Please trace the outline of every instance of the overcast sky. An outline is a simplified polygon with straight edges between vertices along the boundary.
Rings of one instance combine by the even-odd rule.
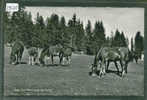
[[[144,8],[121,8],[103,7],[26,7],[26,11],[31,12],[33,20],[36,18],[37,12],[45,18],[49,16],[54,13],[59,15],[59,17],[64,16],[67,23],[69,19],[71,19],[74,13],[77,15],[77,19],[81,19],[79,20],[83,21],[84,27],[85,27],[89,19],[91,21],[92,27],[94,27],[94,23],[98,20],[103,22],[105,29],[106,33],[105,31],[106,36],[110,36],[111,35],[111,31],[115,32],[116,29],[120,29],[119,30],[124,32],[125,34],[129,39],[129,41],[131,37],[134,37],[137,31],[140,31],[143,36],[144,36]]]

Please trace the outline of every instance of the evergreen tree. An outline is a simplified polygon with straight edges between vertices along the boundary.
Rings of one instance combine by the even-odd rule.
[[[91,33],[92,28],[91,30],[91,23],[89,19],[88,22],[88,23],[85,29],[87,37],[89,38],[92,37],[92,31]]]
[[[33,33],[32,42],[32,46],[39,47],[43,47],[44,46],[44,42],[43,42],[45,38],[44,39],[45,33],[45,25],[43,17],[38,14],[40,13],[37,13],[36,21],[35,24]]]
[[[139,30],[136,34],[135,39],[135,50],[139,55],[140,59],[141,58],[141,54],[143,50],[143,35],[142,37],[140,32]]]
[[[134,47],[133,38],[131,38],[131,52],[135,51],[134,50]]]
[[[95,24],[94,30],[93,33],[94,33],[93,40],[94,38],[93,44],[93,48],[95,48],[94,51],[95,53],[98,49],[99,48],[103,45],[105,44],[105,30],[102,22],[97,21]]]
[[[120,36],[121,39],[120,40],[121,43],[120,46],[125,47],[129,46],[127,44],[127,39],[125,37],[123,31]]]
[[[85,42],[86,40],[85,44],[86,48],[86,54],[92,54],[93,51],[92,48],[93,50],[92,45],[93,40],[92,42],[93,36],[92,38],[93,33],[92,35],[91,23],[89,19],[88,22],[88,23],[85,29],[86,33]]]
[[[79,21],[78,20],[76,27],[76,31],[75,35],[76,33],[76,38],[75,43],[78,51],[80,51],[84,49],[84,36],[85,36],[84,32],[83,23]]]
[[[121,41],[121,35],[118,29],[117,29],[115,33],[114,39],[113,46],[120,47]]]
[[[70,31],[71,39],[71,43],[72,49],[73,47],[76,51],[77,49],[76,42],[77,34],[77,30],[78,32],[77,27],[77,23],[76,14],[74,14],[72,18],[72,20],[71,18],[68,22],[68,30]]]
[[[12,24],[11,17],[10,19],[10,14],[6,12],[4,14],[5,17],[4,22],[5,22],[4,25],[4,34],[5,32],[4,37],[4,43],[8,43],[11,44],[14,40],[14,32],[13,28],[14,26]]]
[[[59,28],[59,18],[57,14],[52,14],[50,18],[50,19],[52,26],[52,27],[56,28]]]
[[[66,22],[64,16],[61,17],[60,26],[61,28],[65,28],[66,26]]]
[[[74,26],[75,26],[77,22],[76,15],[77,14],[74,14],[72,19],[73,25]]]

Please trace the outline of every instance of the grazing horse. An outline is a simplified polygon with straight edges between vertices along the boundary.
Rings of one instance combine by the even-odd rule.
[[[71,63],[72,49],[73,48],[68,47],[64,47],[60,52],[60,62],[61,64],[63,60],[63,66],[64,64],[64,57],[69,65]]]
[[[30,47],[29,49],[28,47],[29,60],[28,64],[30,65],[34,65],[36,62],[38,55],[38,51],[36,47]]]
[[[46,56],[49,57],[51,57],[51,61],[53,65],[54,63],[54,56],[59,56],[60,59],[61,54],[60,56],[60,52],[63,47],[62,45],[58,44],[56,45],[54,45],[47,48],[44,48],[41,53],[40,58],[39,57],[40,64],[43,64],[44,66],[45,62],[44,60]]]
[[[114,62],[117,69],[118,74],[119,73],[119,69],[117,63],[119,60],[122,70],[122,75],[123,77],[125,71],[127,74],[127,68],[129,60],[129,52],[128,48],[123,47],[117,48],[118,47],[114,48],[107,47],[103,47],[96,53],[95,57],[94,62],[92,65],[92,75],[94,76],[97,70],[98,62],[100,62],[100,71],[99,75],[100,77],[107,72],[105,71],[108,70],[109,64],[109,62]]]
[[[17,42],[16,41],[12,47],[10,57],[10,64],[16,64],[21,62],[22,56],[24,51],[24,47],[22,42],[18,41]]]

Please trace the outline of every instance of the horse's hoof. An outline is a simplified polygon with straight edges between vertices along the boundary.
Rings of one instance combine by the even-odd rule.
[[[91,76],[94,77],[96,76],[96,73],[92,73]]]
[[[14,63],[10,63],[13,65],[17,64],[13,62]]]
[[[99,78],[103,77],[101,76],[103,75],[99,75]]]

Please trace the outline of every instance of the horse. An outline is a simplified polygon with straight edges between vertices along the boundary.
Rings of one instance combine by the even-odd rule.
[[[100,64],[99,62],[100,66],[100,71],[99,75],[100,77],[104,74],[106,74],[106,70],[108,70],[109,64],[110,62],[114,62],[117,69],[117,73],[119,74],[119,69],[117,63],[119,60],[122,69],[121,73],[123,74],[121,76],[125,75],[124,74],[125,71],[127,73],[128,60],[128,56],[129,52],[128,48],[123,47],[117,48],[119,47],[110,48],[112,47],[102,47],[96,54],[94,60],[94,64],[93,62],[91,69],[92,67],[92,74],[93,76],[97,75],[95,74],[97,70],[98,62],[102,61],[101,62]]]
[[[71,47],[63,47],[60,52],[60,62],[61,64],[63,60],[63,66],[64,64],[64,57],[66,60],[68,65],[69,64],[71,63],[72,49]]]
[[[38,55],[38,51],[36,47],[30,47],[29,49],[28,47],[29,60],[28,64],[30,65],[34,65],[36,62]]]
[[[20,64],[21,62],[21,61],[23,54],[24,50],[24,46],[22,42],[18,41],[16,41],[12,47],[11,49],[10,60],[10,64],[18,64],[16,63]]]
[[[43,60],[47,57],[51,57],[51,61],[53,65],[54,63],[54,56],[59,56],[59,60],[60,59],[61,53],[60,52],[63,47],[62,45],[58,44],[57,45],[53,45],[45,48],[41,51],[41,54],[39,59],[40,63],[41,64],[45,65],[45,63],[46,59],[45,61]],[[59,63],[61,64],[61,60]]]

